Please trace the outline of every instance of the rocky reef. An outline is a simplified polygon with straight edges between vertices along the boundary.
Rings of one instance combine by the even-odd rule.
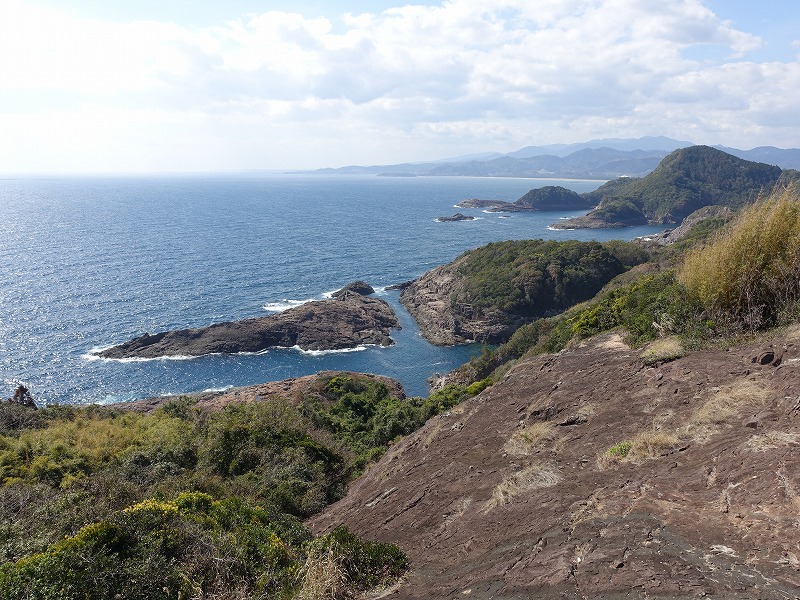
[[[237,321],[220,323],[201,328],[170,331],[144,335],[100,352],[99,357],[113,359],[136,358],[154,358],[166,356],[198,356],[216,353],[257,352],[274,347],[296,347],[314,351],[347,349],[366,344],[386,346],[393,344],[390,334],[391,329],[400,329],[400,323],[390,306],[381,299],[367,297],[349,290],[330,300],[312,301],[278,314]]]
[[[436,219],[437,222],[447,222],[470,221],[475,219],[475,216],[470,216],[460,213],[456,213],[451,216],[441,216]]]

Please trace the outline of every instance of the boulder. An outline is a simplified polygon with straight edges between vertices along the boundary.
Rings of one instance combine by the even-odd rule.
[[[365,296],[373,294],[376,291],[367,283],[361,280],[357,280],[346,285],[342,288],[332,294],[332,298],[339,298],[345,295],[349,292],[355,293],[359,295]]]

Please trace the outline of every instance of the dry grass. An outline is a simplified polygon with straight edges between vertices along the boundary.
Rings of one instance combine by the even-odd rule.
[[[676,435],[665,431],[653,430],[648,430],[637,434],[633,437],[630,449],[625,459],[634,462],[640,462],[661,457],[668,454],[678,446],[681,442],[680,438]]]
[[[334,549],[330,549],[324,552],[310,552],[301,570],[302,583],[298,592],[294,597],[298,600],[336,600],[346,598],[350,595],[346,574],[340,560],[335,554]]]
[[[685,433],[691,438],[701,442],[706,440],[712,435],[726,426],[734,417],[738,417],[745,409],[755,410],[764,406],[770,398],[770,391],[762,385],[750,380],[740,380],[719,390],[693,414],[685,428]]]
[[[720,320],[729,320],[732,325],[744,327],[752,331],[785,319],[795,310],[800,297],[800,205],[797,186],[784,190],[776,190],[769,198],[743,210],[733,222],[721,230],[708,244],[687,253],[684,263],[678,274],[680,281]]]
[[[550,421],[539,421],[525,427],[514,432],[507,441],[504,447],[505,452],[512,456],[528,456],[544,448],[555,440],[557,436],[556,428]]]
[[[681,443],[680,437],[675,434],[653,428],[636,434],[633,438],[618,443],[612,446],[598,456],[596,462],[598,469],[605,470],[622,462],[640,463],[667,455]]]
[[[496,507],[508,505],[516,497],[521,494],[536,489],[550,487],[560,482],[563,477],[554,466],[537,464],[526,468],[509,476],[496,486],[491,497],[487,502],[485,510],[488,511]]]
[[[686,352],[680,339],[676,336],[669,336],[655,341],[648,345],[642,353],[641,357],[645,364],[650,365],[662,362],[670,361],[684,356]]]

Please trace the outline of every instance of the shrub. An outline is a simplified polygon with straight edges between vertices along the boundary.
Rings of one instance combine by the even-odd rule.
[[[606,450],[606,454],[612,457],[625,458],[631,450],[633,446],[633,441],[623,441],[615,444]]]
[[[315,540],[307,545],[307,559],[301,571],[303,579],[298,595],[299,598],[339,599],[352,597],[353,592],[364,591],[390,583],[405,573],[408,568],[408,561],[396,545],[372,542],[362,542],[345,527],[341,526],[330,533]]]
[[[777,324],[796,314],[800,293],[800,205],[797,186],[773,193],[770,197],[743,210],[737,218],[717,234],[704,246],[688,252],[678,278],[696,299],[721,323],[731,328],[753,331]]]
[[[51,598],[82,600],[86,598],[135,600],[207,597],[236,593],[241,597],[287,598],[294,593],[302,566],[320,556],[330,556],[341,570],[346,592],[361,591],[393,581],[407,570],[406,557],[393,545],[361,541],[343,527],[314,541],[300,522],[235,500],[216,501],[203,493],[185,493],[170,501],[149,499],[112,514],[105,520],[85,526],[75,535],[53,544],[43,552],[0,566],[0,599]]]

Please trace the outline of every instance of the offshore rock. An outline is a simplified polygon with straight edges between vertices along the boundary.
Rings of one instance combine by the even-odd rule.
[[[98,353],[100,357],[113,359],[136,358],[154,358],[168,356],[198,356],[216,353],[258,352],[274,347],[298,347],[303,350],[319,351],[348,349],[367,344],[386,346],[394,344],[389,334],[392,328],[400,329],[400,323],[389,305],[380,299],[370,298],[354,293],[348,293],[337,299],[309,302],[279,314],[231,322],[218,323],[207,327],[163,332],[154,335],[146,334]]]
[[[448,216],[441,216],[436,219],[437,222],[450,222],[465,221],[474,220],[475,218],[474,216],[470,216],[459,213],[455,213],[454,215]]]
[[[374,288],[367,283],[361,280],[356,280],[346,285],[341,289],[332,294],[332,298],[341,298],[349,293],[353,293],[364,296],[367,296],[375,293]]]

